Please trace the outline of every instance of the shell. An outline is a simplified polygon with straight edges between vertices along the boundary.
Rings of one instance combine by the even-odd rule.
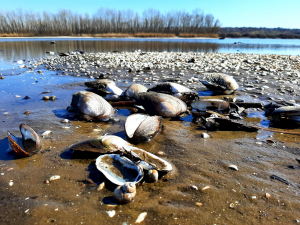
[[[132,201],[136,194],[136,187],[135,183],[131,182],[127,182],[121,186],[118,186],[114,191],[114,195],[118,202],[123,203],[128,203]]]
[[[123,147],[126,146],[132,146],[132,145],[120,137],[113,135],[105,135],[89,140],[70,146],[71,151],[72,150],[79,151],[86,151],[100,153],[104,154],[107,153],[111,153],[122,150],[123,152]]]
[[[121,95],[123,91],[118,87],[116,85],[114,81],[107,79],[100,79],[95,81],[85,82],[85,84],[86,86],[93,89],[101,94],[111,94],[119,96]]]
[[[217,99],[202,99],[204,100],[199,100],[191,103],[192,108],[197,109],[203,111],[212,110],[210,109],[224,110],[228,110],[230,105],[229,103],[223,100]]]
[[[167,82],[165,83],[157,84],[157,85],[149,89],[148,91],[158,92],[161,93],[170,94],[176,96],[181,96],[181,93],[186,92],[193,92],[192,90],[182,85],[175,83],[171,82]]]
[[[219,73],[213,73],[209,74],[204,74],[204,80],[201,80],[199,81],[209,89],[214,91],[219,92],[223,94],[231,94],[238,89],[239,86],[233,77],[225,74]]]
[[[165,94],[152,92],[148,92],[146,93],[140,93],[136,94],[136,104],[139,105],[143,106],[148,113],[154,115],[158,115],[166,117],[175,117],[187,111],[187,105],[181,100],[173,96]]]
[[[114,113],[114,110],[112,106],[104,99],[100,96],[94,93],[86,91],[80,91],[73,94],[71,105],[74,109],[76,111],[85,119],[88,120],[100,120],[104,121],[109,119],[113,117]]]
[[[139,223],[143,222],[147,215],[147,212],[144,212],[140,214],[136,220],[135,223]]]
[[[124,93],[124,96],[127,97],[131,98],[135,98],[135,95],[138,93],[147,92],[148,89],[143,85],[139,84],[132,84],[132,85],[128,87]]]
[[[272,116],[274,120],[279,121],[281,120],[281,117],[287,117],[292,120],[299,122],[300,122],[300,106],[286,106],[278,108],[273,111]]]
[[[128,116],[125,123],[125,132],[128,138],[133,139],[140,142],[145,142],[150,141],[151,137],[152,138],[158,133],[162,126],[162,117],[160,116],[151,116],[143,114],[133,114],[129,116]]]
[[[42,147],[42,144],[40,139],[36,132],[30,127],[24,124],[20,124],[20,131],[22,135],[22,143],[21,147],[18,143],[18,138],[17,138],[8,131],[7,133],[8,135],[8,139],[11,149],[16,153],[21,156],[30,156],[40,151]]]
[[[141,181],[143,177],[143,169],[138,165],[133,162],[124,156],[121,156],[117,154],[106,154],[98,157],[96,161],[96,166],[99,171],[109,180],[113,183],[117,185],[122,185],[127,182],[132,182],[136,183]]]
[[[227,167],[232,170],[238,171],[238,167],[235,165],[232,164]]]

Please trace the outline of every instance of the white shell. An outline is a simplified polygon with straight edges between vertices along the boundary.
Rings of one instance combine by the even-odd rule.
[[[112,106],[104,99],[100,96],[91,92],[85,91],[81,91],[73,94],[71,105],[74,109],[86,119],[89,120],[106,120],[111,118],[114,114],[114,110]]]
[[[235,165],[232,164],[227,167],[230,168],[230,169],[238,171],[238,167]]]
[[[96,166],[99,171],[102,172],[105,177],[113,183],[117,185],[122,185],[126,183],[127,182],[132,182],[136,183],[140,181],[143,177],[143,172],[142,168],[127,158],[123,156],[121,156],[117,154],[106,154],[98,157],[96,161]]]
[[[219,110],[227,110],[229,107],[229,103],[223,100],[217,99],[202,99],[204,100],[199,100],[191,103],[191,106],[195,109],[201,110],[203,111],[207,111],[209,109],[215,108]]]
[[[147,213],[148,212],[144,212],[140,214],[135,222],[136,223],[142,223],[140,222],[144,221],[145,217],[146,219]]]
[[[135,96],[137,93],[146,92],[147,92],[148,89],[143,85],[139,84],[132,84],[132,85],[128,87],[124,93],[125,96],[131,98],[135,98]]]
[[[213,73],[207,74],[209,73],[205,74],[204,75],[204,80],[200,80],[200,82],[208,88],[212,90],[221,92],[224,94],[230,94],[237,90],[239,86],[233,77],[225,74],[219,73]]]
[[[125,131],[128,137],[131,138],[133,137],[134,133],[139,126],[145,119],[149,117],[149,115],[141,114],[133,114],[129,116],[128,116],[125,123]]]

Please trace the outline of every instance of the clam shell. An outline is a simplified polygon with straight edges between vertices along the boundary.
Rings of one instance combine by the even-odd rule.
[[[7,133],[8,135],[8,139],[11,149],[16,153],[21,156],[30,156],[37,153],[37,152],[41,150],[42,146],[41,141],[39,137],[35,131],[30,127],[24,124],[20,124],[20,131],[22,135],[22,145],[18,145],[18,138],[16,137],[8,131]]]
[[[274,110],[272,114],[273,119],[278,121],[282,118],[280,117],[288,117],[290,119],[295,121],[300,122],[300,106],[283,106],[285,107],[281,107]]]
[[[140,93],[136,94],[136,104],[139,105],[143,106],[148,113],[154,115],[158,115],[166,117],[174,117],[179,115],[187,111],[187,105],[181,100],[173,96],[165,94],[152,92],[149,92],[145,93]]]
[[[69,148],[72,150],[79,151],[86,151],[100,153],[104,154],[107,153],[111,153],[122,150],[123,152],[123,147],[126,146],[130,146],[132,145],[120,137],[113,135],[104,135],[106,136],[102,136],[73,145]]]
[[[91,92],[85,91],[80,91],[73,94],[71,105],[84,119],[89,120],[102,120],[102,121],[110,119],[114,114],[114,110],[112,106],[104,99],[100,96]]]
[[[224,94],[231,94],[238,89],[239,86],[233,77],[225,74],[219,73],[213,73],[209,74],[204,74],[204,80],[201,80],[199,81],[209,89],[214,91],[223,93]]]
[[[117,95],[117,96],[121,95],[123,91],[118,87],[116,85],[114,81],[107,79],[99,79],[99,80],[87,82],[85,82],[85,85],[90,88],[94,89],[98,92],[102,93],[103,94],[110,94]]]
[[[136,188],[135,183],[131,182],[127,182],[121,186],[118,186],[114,191],[114,195],[118,202],[123,203],[128,203],[132,201],[136,194]]]
[[[139,166],[127,158],[123,156],[121,156],[117,154],[106,154],[98,157],[96,161],[96,166],[98,170],[102,172],[105,177],[113,183],[117,185],[122,185],[126,183],[127,182],[132,182],[136,183],[141,181],[143,177],[143,169]]]
[[[148,89],[143,85],[139,84],[132,84],[132,85],[128,87],[124,93],[124,96],[127,97],[131,98],[135,98],[135,95],[138,93],[147,92]]]
[[[128,116],[125,123],[125,131],[128,138],[133,139],[139,141],[148,141],[152,138],[158,133],[161,128],[162,124],[162,117],[160,116],[151,116],[143,114],[133,114],[129,116]]]
[[[225,110],[229,109],[230,104],[227,102],[223,100],[217,99],[202,99],[204,100],[199,100],[191,103],[192,108],[197,109],[203,111],[211,110],[212,109]]]
[[[149,91],[157,92],[162,93],[169,94],[177,96],[180,96],[182,92],[193,92],[192,90],[182,85],[175,83],[171,82],[167,82],[165,83],[157,84],[157,85],[149,89]]]

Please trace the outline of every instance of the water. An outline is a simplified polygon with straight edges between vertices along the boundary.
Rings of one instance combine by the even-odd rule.
[[[86,52],[100,52],[123,51],[132,51],[138,49],[149,52],[150,51],[187,52],[191,51],[196,52],[210,52],[233,53],[244,53],[267,54],[300,55],[300,40],[294,39],[226,39],[222,40],[218,39],[182,39],[178,38],[174,39],[149,39],[145,38],[123,39],[118,38],[114,39],[96,38],[4,38],[0,40],[0,69],[8,69],[13,62],[18,60],[39,58],[46,56],[46,51],[61,52],[67,52],[77,50],[82,50]],[[50,44],[50,41],[56,41],[58,44]]]

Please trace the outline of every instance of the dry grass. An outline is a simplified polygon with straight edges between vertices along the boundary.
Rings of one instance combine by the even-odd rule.
[[[176,35],[175,34],[165,33],[136,33],[135,32],[134,37],[143,37],[141,38],[146,37],[176,37]]]
[[[0,37],[31,37],[36,35],[33,33],[0,33]]]
[[[181,33],[177,36],[179,37],[190,38],[205,37],[213,38],[217,38],[219,37],[218,34],[205,34],[189,33]]]

